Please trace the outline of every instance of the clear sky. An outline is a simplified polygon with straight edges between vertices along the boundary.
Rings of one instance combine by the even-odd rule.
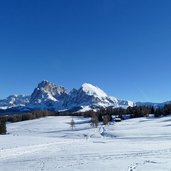
[[[171,100],[171,0],[14,0],[0,0],[0,98],[4,98],[11,94],[30,94],[40,81],[44,80],[48,80],[56,84],[62,85],[70,90],[72,87],[79,88],[84,82],[88,82],[98,86],[107,92],[107,94],[123,99],[138,101],[148,101],[159,102]]]

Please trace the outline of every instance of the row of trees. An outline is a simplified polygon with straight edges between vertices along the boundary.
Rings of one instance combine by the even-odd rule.
[[[119,108],[111,108],[101,109],[96,112],[94,111],[88,111],[80,113],[77,113],[77,115],[87,117],[91,117],[95,115],[97,116],[99,121],[102,122],[106,116],[107,117],[108,117],[110,121],[112,115],[120,117],[122,119],[124,119],[124,115],[130,115],[130,118],[146,117],[147,116],[150,114],[154,114],[155,117],[157,117],[171,115],[171,104],[166,104],[165,106],[158,108],[150,107],[146,106],[142,106],[128,107],[127,109]]]
[[[164,107],[155,109],[154,111],[155,117],[166,116],[170,115],[171,113],[171,104],[166,104]]]
[[[108,123],[112,121],[112,116],[115,116],[122,119],[125,119],[125,116],[128,115],[129,115],[130,118],[147,117],[150,114],[154,114],[154,117],[157,117],[171,115],[171,104],[168,104],[163,107],[154,109],[156,108],[153,107],[143,106],[128,107],[127,109],[119,108],[112,108],[102,109],[96,112],[92,111],[89,111],[81,113],[79,114],[85,117],[91,117],[91,124],[93,127],[97,127],[99,123],[100,122],[104,124],[105,125],[110,124]]]
[[[96,111],[90,111],[78,113],[62,112],[41,111],[34,111],[26,113],[19,114],[13,115],[7,115],[3,117],[0,117],[0,134],[6,134],[6,122],[17,122],[35,119],[48,116],[76,116],[91,117],[91,124],[93,127],[97,127],[99,123],[99,122],[103,122],[104,125],[106,125],[110,122],[112,121],[112,115],[114,115],[122,119],[124,119],[124,116],[129,114],[130,116],[130,118],[134,118],[148,116],[148,114],[154,114],[155,117],[166,116],[171,114],[171,104],[168,104],[163,107],[159,108],[157,108],[144,106],[128,107],[127,109],[119,108],[111,108],[101,109],[95,112]],[[74,121],[72,121],[72,127],[74,127]]]
[[[137,106],[135,107],[128,107],[127,109],[119,108],[108,108],[104,109],[104,108],[97,111],[88,111],[80,113],[77,113],[78,116],[91,117],[95,118],[96,117],[98,118],[99,122],[104,122],[105,124],[106,120],[112,121],[110,120],[112,120],[112,116],[116,116],[122,119],[124,119],[123,117],[124,115],[128,115],[129,113],[130,117],[131,118],[135,118],[147,116],[149,114],[155,114],[155,113],[157,109],[154,109],[154,107],[141,106],[137,107]]]
[[[112,119],[112,116],[107,114],[108,115],[103,115],[103,116],[97,113],[92,112],[91,114],[91,118],[90,125],[93,127],[98,127],[100,121],[101,122],[105,125],[108,125],[110,121],[111,123]],[[70,126],[73,131],[74,129],[76,124],[73,118],[72,118],[70,122]]]
[[[91,126],[94,127],[98,127],[99,123],[100,122],[101,122],[105,125],[106,125],[110,124],[108,123],[112,121],[112,116],[109,114],[108,114],[101,116],[103,115],[98,115],[94,113],[93,115],[92,113],[91,120]]]

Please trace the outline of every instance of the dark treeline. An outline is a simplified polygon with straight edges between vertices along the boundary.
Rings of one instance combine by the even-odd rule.
[[[80,113],[77,113],[78,116],[90,117],[95,114],[97,115],[100,121],[101,121],[102,116],[108,115],[112,116],[112,115],[122,118],[120,119],[124,119],[123,116],[126,115],[130,115],[130,118],[134,118],[145,117],[149,115],[150,114],[154,114],[154,117],[157,117],[171,115],[171,104],[166,104],[164,107],[158,108],[155,109],[154,107],[142,106],[128,107],[127,109],[119,108],[111,108],[101,109],[96,112],[92,111],[88,111]]]
[[[150,115],[148,114],[153,114],[155,118],[156,117],[159,117],[164,116],[171,115],[171,104],[168,104],[161,108],[157,108],[155,109],[154,107],[142,106],[128,107],[127,109],[119,108],[112,108],[102,109],[96,112],[90,111],[84,112],[79,114],[85,117],[91,117],[91,124],[93,127],[97,127],[99,123],[100,122],[101,122],[105,125],[109,124],[112,120],[112,116],[114,116],[122,120],[128,118],[133,118],[146,117]]]
[[[6,134],[6,122],[17,122],[29,120],[36,119],[48,116],[76,116],[91,117],[91,122],[92,126],[97,126],[99,122],[103,122],[104,126],[105,125],[112,121],[112,116],[116,116],[122,119],[124,119],[124,116],[129,115],[129,118],[133,118],[144,117],[148,116],[150,114],[154,114],[155,117],[166,116],[171,114],[171,104],[168,104],[164,106],[165,107],[155,109],[154,107],[141,106],[129,107],[127,109],[119,108],[112,108],[100,109],[97,111],[90,111],[73,113],[69,112],[62,112],[42,111],[33,111],[25,113],[20,114],[10,115],[1,116],[0,119],[0,134]]]
[[[146,116],[150,114],[155,114],[155,109],[153,107],[141,106],[137,107],[137,106],[135,107],[128,107],[127,109],[119,108],[111,108],[101,109],[97,111],[89,111],[78,113],[76,114],[79,116],[90,117],[95,114],[99,119],[99,121],[102,121],[103,116],[109,115],[110,121],[111,119],[112,114],[114,116],[120,117],[122,120],[124,115],[128,115],[129,113],[130,117],[131,118],[135,118],[142,117]]]
[[[17,122],[29,120],[36,119],[48,116],[57,116],[58,114],[58,112],[44,111],[32,111],[25,113],[15,114],[2,116],[1,115],[0,120],[5,120],[7,122]]]

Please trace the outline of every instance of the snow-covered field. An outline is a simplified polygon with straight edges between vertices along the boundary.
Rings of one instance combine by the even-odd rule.
[[[157,119],[149,118],[130,119],[119,123],[112,124],[103,128],[103,125],[96,128],[91,128],[88,118],[74,117],[76,124],[74,130],[71,129],[69,122],[71,121],[71,117],[48,117],[35,120],[16,123],[11,123],[7,124],[8,131],[9,135],[0,136],[0,171],[81,171],[109,171],[107,170],[116,171],[171,171],[171,117],[166,117]]]

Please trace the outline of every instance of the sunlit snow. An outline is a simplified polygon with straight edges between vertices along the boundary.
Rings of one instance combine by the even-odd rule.
[[[49,171],[76,171],[80,170],[85,171],[89,170],[102,171],[145,171],[143,170],[152,171],[170,171],[171,167],[171,117],[166,117],[157,119],[151,118],[143,118],[126,120],[119,123],[113,123],[108,126],[99,125],[97,129],[90,126],[90,118],[74,117],[75,123],[74,131],[71,129],[70,124],[72,117],[49,117],[35,120],[16,123],[9,123],[7,126],[9,135],[0,136],[0,170],[5,171],[42,171],[40,170]]]

